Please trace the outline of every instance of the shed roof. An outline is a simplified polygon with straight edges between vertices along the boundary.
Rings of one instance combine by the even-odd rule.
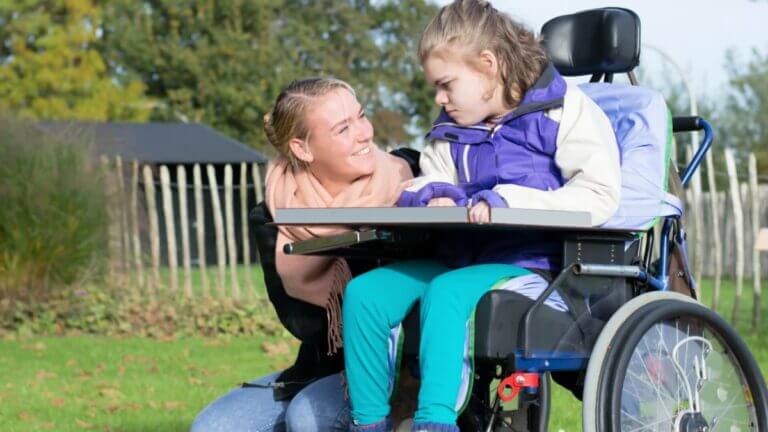
[[[133,159],[143,162],[163,164],[266,162],[267,156],[203,124],[191,123],[109,123],[57,121],[37,123],[39,128],[50,133],[83,136],[94,142],[96,153],[108,155],[119,155],[126,159]]]

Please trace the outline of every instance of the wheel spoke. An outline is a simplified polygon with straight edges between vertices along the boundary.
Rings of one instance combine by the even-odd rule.
[[[748,403],[743,388],[744,382],[737,364],[726,349],[712,333],[688,320],[675,319],[670,321],[656,323],[642,336],[632,352],[630,360],[624,373],[620,415],[621,430],[630,432],[643,431],[667,431],[678,421],[680,416],[697,406],[707,420],[718,419],[713,430],[733,426],[745,431],[754,429],[754,406]]]

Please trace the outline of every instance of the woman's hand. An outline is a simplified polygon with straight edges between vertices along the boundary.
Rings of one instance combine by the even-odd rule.
[[[437,198],[432,198],[429,202],[427,206],[428,207],[455,207],[456,203],[450,198],[444,197],[439,197]]]
[[[481,224],[490,222],[490,207],[487,202],[481,201],[476,204],[470,209],[469,216],[470,222],[475,223],[481,223]]]

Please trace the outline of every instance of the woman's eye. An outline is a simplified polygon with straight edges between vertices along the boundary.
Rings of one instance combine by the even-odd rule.
[[[359,117],[359,118],[363,118],[367,116],[366,115],[365,111],[361,111]]]
[[[349,128],[348,126],[345,126],[341,129],[340,129],[338,133],[341,134],[346,132]]]

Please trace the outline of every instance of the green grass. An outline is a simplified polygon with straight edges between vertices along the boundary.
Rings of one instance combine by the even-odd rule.
[[[0,423],[2,431],[75,431],[88,429],[111,431],[186,431],[199,410],[240,382],[280,369],[290,364],[296,345],[287,334],[273,338],[200,339],[196,338],[161,341],[133,338],[120,339],[104,337],[36,338],[0,341]],[[555,388],[550,429],[554,431],[581,431],[581,404],[562,388]],[[768,343],[749,331],[751,309],[751,285],[745,283],[745,296],[742,302],[743,315],[736,325],[755,355],[764,373],[768,368]],[[723,287],[721,310],[729,315],[733,300],[734,284],[726,281]],[[768,335],[768,308],[763,307],[765,319],[759,334]],[[707,305],[711,292],[711,284],[705,283],[703,289]],[[260,286],[261,278],[253,280]]]
[[[164,341],[132,338],[122,339],[103,337],[74,337],[70,338],[34,338],[18,341],[0,341],[0,423],[2,431],[77,431],[90,429],[109,431],[186,431],[197,413],[207,404],[239,383],[288,366],[294,346],[287,339],[241,338],[231,339],[187,339]],[[279,352],[270,356],[265,353],[265,349]]]

